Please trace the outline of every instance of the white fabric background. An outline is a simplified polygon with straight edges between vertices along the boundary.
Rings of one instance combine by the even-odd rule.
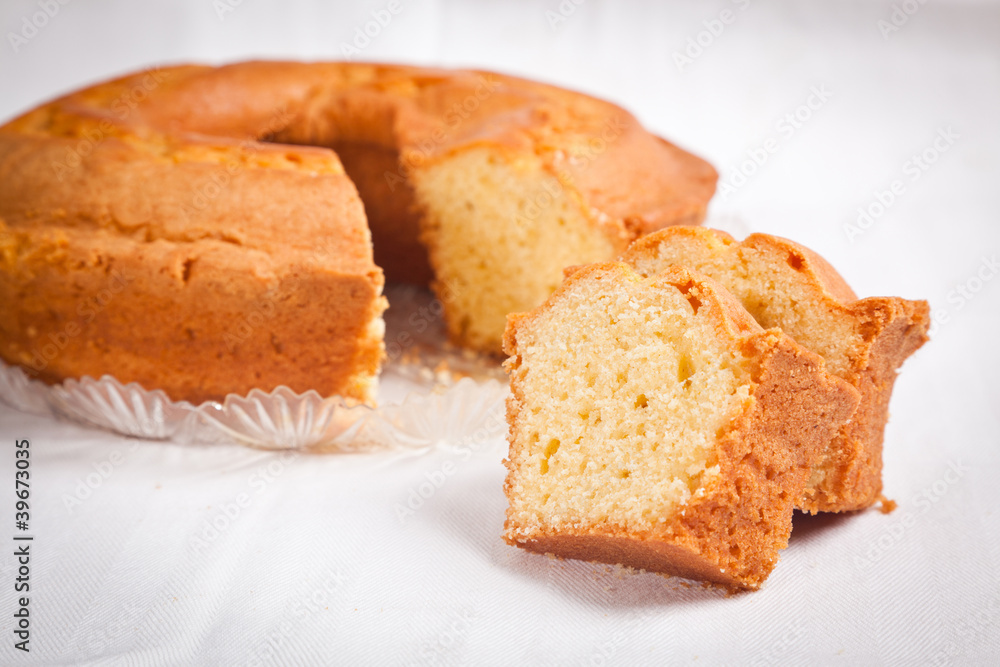
[[[707,2],[694,4],[585,2],[553,29],[546,16],[559,2],[402,2],[402,10],[362,53],[363,58],[498,69],[581,89],[625,104],[651,128],[710,159],[727,181],[748,154],[773,136],[777,149],[743,187],[712,204],[711,223],[739,232],[764,231],[794,238],[824,254],[862,295],[888,294],[930,299],[939,319],[931,342],[906,364],[895,392],[885,446],[885,492],[900,504],[892,515],[797,517],[791,545],[761,592],[731,597],[646,574],[625,576],[598,566],[528,555],[501,543],[503,433],[459,451],[445,447],[425,454],[292,458],[234,447],[200,448],[135,441],[0,408],[0,526],[13,525],[13,439],[32,440],[32,653],[13,651],[13,548],[0,547],[0,661],[12,664],[408,664],[804,664],[995,664],[1000,658],[1000,531],[998,341],[1000,283],[983,262],[1000,254],[1000,7],[995,3],[926,3],[885,39],[876,23],[892,16],[889,2]],[[59,93],[136,67],[185,60],[220,62],[251,57],[332,58],[383,2],[334,3],[245,0],[220,19],[212,2],[68,2],[16,54],[7,39],[39,6],[31,0],[0,4],[0,117],[5,119]],[[897,178],[907,189],[875,224],[851,242],[843,229]],[[737,18],[682,72],[672,56],[727,7]],[[949,126],[960,138],[913,182],[904,164]],[[825,86],[832,96],[789,138],[776,124],[807,101],[812,86]],[[68,509],[63,499],[117,451],[123,459],[81,505]],[[422,481],[453,471],[419,510],[401,521],[395,510]],[[227,529],[203,546],[193,541],[242,494],[251,500]],[[955,289],[965,284],[980,290],[966,301]]]

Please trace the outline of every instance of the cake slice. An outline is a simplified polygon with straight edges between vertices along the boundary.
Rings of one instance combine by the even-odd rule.
[[[899,366],[926,341],[930,321],[928,302],[889,297],[858,298],[844,280],[825,260],[807,248],[780,237],[754,233],[740,243],[724,232],[709,229],[677,228],[655,233],[636,241],[622,258],[643,275],[654,275],[673,265],[682,265],[711,277],[730,291],[763,327],[778,327],[804,347],[824,357],[828,370],[853,385],[861,394],[861,403],[850,421],[839,430],[819,455],[799,508],[812,512],[858,510],[872,505],[881,495],[882,444],[891,393]]]
[[[505,337],[512,394],[508,406],[510,447],[505,488],[509,503],[505,527],[505,541],[524,549],[566,557],[613,563],[706,581],[732,588],[756,588],[768,576],[790,535],[793,506],[802,495],[815,456],[858,405],[858,392],[824,370],[824,361],[776,329],[764,330],[722,287],[702,276],[677,267],[645,279],[623,263],[593,264],[569,276],[547,303],[528,313],[510,316]]]

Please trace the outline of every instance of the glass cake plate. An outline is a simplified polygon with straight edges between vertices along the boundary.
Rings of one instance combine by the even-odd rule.
[[[408,286],[391,286],[386,290],[391,306],[386,313],[386,342],[388,357],[381,374],[377,395],[378,407],[370,407],[338,396],[324,397],[312,390],[299,394],[282,385],[270,392],[254,389],[247,396],[229,395],[222,401],[197,404],[171,401],[162,390],[148,390],[135,383],[123,384],[113,377],[71,379],[53,387],[29,377],[21,368],[0,362],[0,400],[23,412],[70,420],[128,436],[199,444],[234,443],[265,449],[290,449],[323,452],[354,452],[389,448],[420,449],[438,446],[454,446],[500,435],[506,430],[504,412],[508,388],[499,360],[455,348],[447,344],[438,301],[426,290]]]

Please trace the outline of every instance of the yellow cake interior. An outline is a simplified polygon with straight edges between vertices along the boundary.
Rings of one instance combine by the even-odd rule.
[[[633,275],[609,291],[605,281],[583,280],[561,294],[533,323],[517,331],[518,356],[508,363],[523,395],[523,409],[519,410],[513,428],[510,525],[515,540],[547,527],[586,529],[597,525],[618,527],[634,534],[657,529],[710,490],[719,473],[716,445],[720,434],[750,403],[750,364],[713,329],[715,318],[698,316],[699,300],[675,287]]]
[[[846,314],[839,317],[815,293],[806,280],[796,280],[793,273],[774,269],[775,255],[752,248],[740,248],[734,252],[725,247],[731,244],[717,238],[709,241],[677,238],[671,243],[656,244],[656,254],[638,253],[629,256],[629,262],[641,275],[654,275],[673,265],[681,265],[709,276],[727,288],[763,328],[779,327],[798,343],[824,357],[827,370],[841,377],[850,378],[854,372],[852,359],[866,343],[856,329],[854,319]],[[802,259],[793,253],[777,260],[786,262],[790,269],[797,271],[802,268]]]
[[[542,169],[538,158],[528,157],[511,160],[485,148],[468,150],[425,168],[415,175],[414,186],[425,212],[423,238],[430,251],[440,295],[445,295],[446,318],[453,339],[476,349],[499,352],[507,313],[529,310],[543,302],[561,282],[564,266],[607,260],[621,250],[586,211],[567,184]]]

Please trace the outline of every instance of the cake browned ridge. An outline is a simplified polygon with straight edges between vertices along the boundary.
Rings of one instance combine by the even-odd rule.
[[[735,589],[757,588],[773,568],[790,535],[793,508],[802,496],[816,456],[856,408],[859,392],[825,370],[822,357],[803,348],[778,329],[764,330],[726,290],[709,278],[677,266],[644,278],[623,262],[589,265],[570,275],[546,303],[531,312],[510,316],[505,336],[512,395],[508,403],[510,449],[505,491],[509,501],[505,527],[506,542],[528,550],[572,558],[613,563],[710,582]]]
[[[371,401],[383,349],[383,270],[391,279],[429,284],[437,291],[452,341],[475,349],[499,354],[506,313],[536,307],[557,287],[564,265],[612,259],[639,235],[668,225],[700,223],[715,186],[716,173],[706,162],[647,132],[632,115],[610,103],[549,85],[487,72],[351,63],[248,62],[221,67],[177,66],[133,74],[72,93],[29,112],[0,128],[0,358],[47,382],[104,374],[166,391],[171,398],[198,401],[282,385]]]
[[[882,447],[890,397],[899,366],[926,341],[930,322],[928,302],[891,297],[858,298],[841,276],[820,255],[790,240],[766,234],[752,234],[740,243],[724,232],[704,228],[676,229],[658,231],[635,242],[621,258],[643,275],[654,275],[672,266],[684,266],[707,275],[728,289],[762,326],[780,328],[802,346],[824,357],[827,369],[848,382],[860,392],[861,402],[848,423],[844,424],[819,454],[799,507],[810,512],[858,510],[872,505],[882,494]]]

